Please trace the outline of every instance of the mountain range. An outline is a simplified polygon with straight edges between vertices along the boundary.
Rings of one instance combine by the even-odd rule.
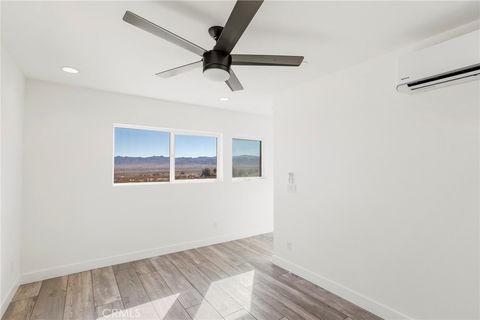
[[[135,167],[139,166],[144,167],[168,167],[170,162],[169,157],[162,156],[140,157],[119,156],[115,156],[114,161],[116,167]],[[187,166],[200,165],[215,166],[217,162],[217,157],[180,157],[175,159],[176,165],[179,166]],[[233,164],[240,166],[259,166],[259,156],[244,155],[233,157]]]

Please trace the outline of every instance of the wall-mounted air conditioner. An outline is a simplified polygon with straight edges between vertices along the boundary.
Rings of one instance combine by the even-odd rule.
[[[397,91],[413,93],[480,79],[480,30],[478,30],[464,35],[438,44],[412,53],[403,57],[399,61],[399,82],[397,86]]]

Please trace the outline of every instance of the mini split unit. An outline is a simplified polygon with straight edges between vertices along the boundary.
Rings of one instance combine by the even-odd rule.
[[[399,59],[399,82],[397,86],[397,91],[402,92],[414,93],[438,88],[451,85],[480,79],[480,30],[478,30],[459,37],[443,42],[434,46],[417,51]]]

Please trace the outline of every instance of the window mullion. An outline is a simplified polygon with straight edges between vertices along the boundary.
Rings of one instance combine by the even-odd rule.
[[[170,180],[169,178],[170,182],[176,181],[175,180],[175,133],[171,132],[170,133]]]

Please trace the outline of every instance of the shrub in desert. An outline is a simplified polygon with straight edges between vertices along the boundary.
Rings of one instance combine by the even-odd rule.
[[[212,176],[212,172],[211,172],[210,168],[204,168],[202,171],[201,176],[204,177],[208,177]]]

